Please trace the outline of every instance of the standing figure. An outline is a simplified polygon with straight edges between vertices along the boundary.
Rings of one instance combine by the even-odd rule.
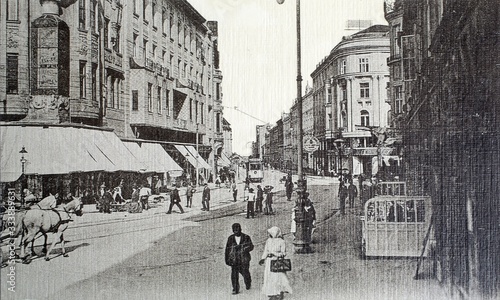
[[[316,216],[316,212],[312,201],[308,198],[309,194],[307,191],[305,194],[306,199],[304,204],[305,218],[306,222],[305,223],[306,228],[310,238],[312,241],[312,236],[315,230]]]
[[[123,187],[123,180],[124,179],[120,180],[119,185],[114,188],[113,191],[113,198],[114,202],[119,203],[123,203],[124,201],[122,193]]]
[[[343,216],[345,213],[345,209],[346,199],[348,196],[348,191],[343,181],[341,181],[339,186],[338,195],[340,203],[340,212]]]
[[[233,196],[234,202],[238,201],[237,200],[237,192],[238,194],[237,186],[235,180],[233,180],[233,182],[231,186],[231,188]]]
[[[249,191],[247,198],[248,203],[247,204],[247,212],[246,216],[247,220],[250,216],[253,218],[255,217],[255,212],[254,207],[256,196],[253,188],[250,188]]]
[[[285,181],[285,185],[287,201],[291,201],[291,198],[293,190],[293,183],[291,174],[289,173]]]
[[[186,191],[186,207],[192,207],[192,201],[193,195],[196,191],[193,186],[191,182],[189,182]]]
[[[273,194],[271,190],[269,189],[266,194],[265,209],[264,208],[265,214],[274,214],[272,207],[273,201]]]
[[[203,208],[201,210],[205,211],[209,211],[210,210],[209,206],[210,198],[210,188],[209,188],[207,183],[204,184],[204,189],[202,195],[202,204]]]
[[[258,212],[262,213],[263,209],[264,192],[260,185],[257,185],[257,190],[255,207],[255,211]]]
[[[354,207],[354,201],[358,194],[358,190],[352,179],[349,182],[348,189],[349,207],[352,208]]]
[[[170,203],[169,208],[167,212],[167,214],[171,214],[172,209],[175,204],[179,209],[182,215],[184,212],[181,205],[180,206],[181,199],[179,193],[178,187],[176,186],[174,186],[170,196]]]
[[[253,250],[254,246],[250,237],[242,232],[240,223],[234,223],[232,226],[233,234],[228,237],[225,250],[225,261],[226,265],[231,266],[231,272],[232,294],[239,294],[239,275],[241,272],[247,290],[251,289],[251,282],[252,282],[249,268],[251,257],[250,252]]]
[[[260,266],[265,264],[264,275],[264,281],[262,289],[262,293],[272,299],[283,299],[285,293],[292,293],[292,289],[289,282],[286,272],[271,272],[271,261],[275,260],[279,258],[283,258],[287,256],[286,244],[283,238],[279,227],[274,226],[267,230],[269,237],[266,242],[264,250],[260,261],[259,262]]]
[[[112,195],[108,187],[103,183],[101,186],[100,193],[99,192],[100,200],[100,207],[99,211],[105,213],[111,213],[110,207],[113,199]]]
[[[139,198],[143,209],[147,210],[149,209],[149,205],[148,201],[149,197],[151,194],[151,190],[148,185],[149,184],[145,184],[140,188],[139,193]]]
[[[245,185],[244,190],[248,190],[250,187],[250,178],[247,176],[245,180]]]

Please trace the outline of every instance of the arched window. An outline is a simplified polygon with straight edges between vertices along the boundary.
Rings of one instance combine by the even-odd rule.
[[[361,126],[370,126],[369,114],[368,111],[364,110],[362,110],[361,113]]]

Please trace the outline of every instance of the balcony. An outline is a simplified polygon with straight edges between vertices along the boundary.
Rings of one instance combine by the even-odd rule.
[[[105,61],[107,65],[109,65],[114,68],[121,71],[123,66],[123,60],[121,55],[109,49],[105,49],[104,58]]]

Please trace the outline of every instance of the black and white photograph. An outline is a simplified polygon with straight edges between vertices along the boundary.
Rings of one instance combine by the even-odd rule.
[[[194,300],[500,300],[500,0],[0,0],[0,299],[5,300]]]

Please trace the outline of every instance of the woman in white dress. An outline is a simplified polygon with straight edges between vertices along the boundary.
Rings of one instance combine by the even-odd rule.
[[[268,229],[269,237],[266,242],[263,254],[259,264],[262,265],[265,263],[264,278],[264,283],[262,289],[262,293],[270,297],[268,299],[283,299],[285,293],[292,293],[292,290],[285,272],[270,272],[271,261],[275,260],[279,257],[286,257],[287,254],[285,241],[282,237],[280,228],[274,226]]]

